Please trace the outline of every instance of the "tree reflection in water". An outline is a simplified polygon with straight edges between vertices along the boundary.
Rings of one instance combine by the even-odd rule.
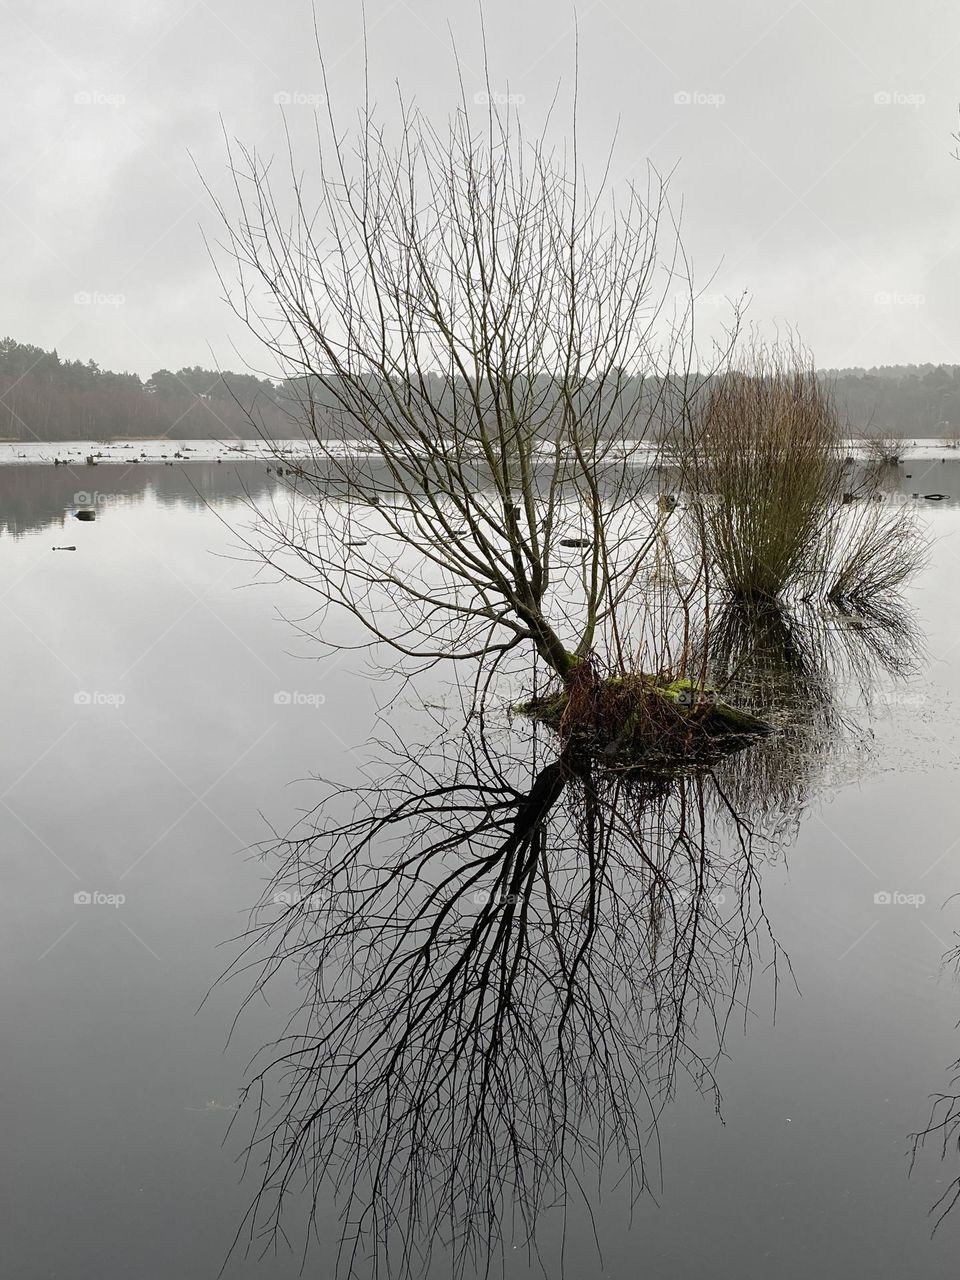
[[[745,1019],[758,974],[774,993],[788,966],[762,907],[759,871],[808,794],[811,771],[835,738],[839,680],[858,643],[857,671],[901,669],[907,648],[880,639],[881,626],[811,631],[784,615],[720,617],[708,654],[711,667],[764,701],[784,680],[793,700],[783,734],[704,769],[660,774],[609,768],[510,728],[489,729],[482,714],[440,734],[426,750],[384,744],[376,783],[344,793],[333,787],[296,831],[269,848],[279,865],[230,972],[247,974],[250,1001],[294,966],[303,998],[281,1038],[258,1055],[239,1116],[249,1118],[247,1164],[259,1166],[260,1185],[237,1239],[249,1247],[283,1234],[288,1194],[307,1186],[314,1234],[331,1196],[341,1216],[339,1272],[423,1276],[437,1247],[449,1251],[455,1273],[489,1271],[505,1248],[522,1241],[535,1255],[546,1209],[563,1214],[576,1198],[589,1210],[601,1188],[626,1179],[635,1198],[658,1179],[657,1120],[685,1077],[720,1110],[716,1070],[731,1019]]]

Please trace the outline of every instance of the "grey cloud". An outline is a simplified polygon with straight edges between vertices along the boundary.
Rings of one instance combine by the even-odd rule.
[[[581,156],[596,171],[615,128],[619,131],[613,173],[640,176],[646,158],[675,173],[673,193],[684,201],[685,240],[708,295],[703,321],[706,335],[721,318],[717,298],[749,290],[756,322],[795,323],[822,365],[958,359],[960,331],[954,303],[960,166],[951,156],[958,90],[954,68],[960,20],[931,0],[907,7],[884,0],[865,11],[853,2],[642,5],[623,0],[588,0],[579,7]],[[235,366],[232,341],[256,364],[261,358],[222,305],[197,224],[215,234],[216,226],[190,154],[217,191],[225,188],[221,126],[267,153],[282,152],[280,93],[288,95],[287,120],[301,142],[310,133],[312,102],[321,91],[309,4],[297,0],[115,4],[88,0],[81,5],[5,5],[0,12],[6,59],[0,229],[6,250],[4,330],[21,339],[139,372],[217,357]],[[483,88],[476,6],[466,0],[371,0],[368,7],[371,86],[389,118],[397,82],[434,117],[449,110],[457,90],[447,23],[453,26],[470,94]],[[523,123],[537,128],[561,82],[555,132],[563,136],[574,66],[573,7],[488,0],[485,16],[494,86],[517,95]],[[316,9],[334,100],[346,121],[362,99],[360,11],[323,0]],[[71,299],[83,289],[124,296],[124,305],[78,308]]]

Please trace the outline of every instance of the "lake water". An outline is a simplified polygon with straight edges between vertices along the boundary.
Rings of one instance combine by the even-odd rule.
[[[277,1042],[302,995],[294,972],[278,974],[270,1002],[254,999],[233,1024],[251,982],[243,977],[207,992],[240,951],[237,942],[275,867],[252,849],[329,794],[317,777],[362,783],[378,753],[367,742],[380,714],[402,741],[413,741],[457,702],[442,672],[417,687],[430,709],[388,679],[374,680],[357,653],[317,659],[308,592],[261,577],[241,544],[248,499],[279,490],[261,462],[54,468],[26,463],[0,469],[0,611],[4,633],[2,775],[3,1206],[0,1273],[18,1280],[216,1277],[260,1181],[257,1168],[242,1170],[246,1115],[235,1111],[257,1050]],[[623,1151],[609,1150],[613,1175],[577,1196],[572,1165],[565,1240],[559,1208],[542,1205],[539,1235],[546,1275],[588,1277],[955,1277],[960,1208],[931,1236],[931,1208],[960,1172],[960,1154],[927,1145],[909,1175],[910,1134],[927,1125],[933,1093],[950,1092],[951,1065],[960,1055],[960,991],[948,956],[960,924],[960,718],[960,463],[928,460],[901,467],[900,492],[947,494],[940,503],[917,502],[934,538],[931,561],[908,592],[924,645],[909,672],[878,677],[869,698],[839,690],[845,728],[786,785],[793,797],[778,840],[765,842],[750,869],[757,958],[750,984],[737,985],[713,1079],[720,1098],[691,1076],[685,1048],[648,1145],[647,1190],[632,1198]],[[305,1199],[295,1184],[289,1198],[292,1250],[233,1252],[223,1274],[281,1279],[301,1274]],[[335,1203],[322,1188],[303,1274],[331,1276],[340,1231]],[[695,957],[704,990],[728,990],[740,955],[717,930]],[[543,1274],[515,1221],[495,1259],[512,1276]],[[727,781],[748,798],[764,767],[747,753]],[[709,998],[687,1014],[698,1044],[716,1043]],[[456,1253],[440,1244],[423,1274],[449,1276]],[[82,490],[98,505],[94,523],[71,518]],[[727,826],[717,860],[737,863],[737,832]],[[522,1159],[534,1170],[542,1159],[533,1130]],[[374,1249],[357,1256],[356,1275],[374,1274]],[[462,1274],[484,1274],[482,1257]]]

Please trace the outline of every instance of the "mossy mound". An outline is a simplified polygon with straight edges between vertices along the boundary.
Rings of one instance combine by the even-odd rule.
[[[553,729],[561,738],[604,759],[646,765],[696,763],[741,749],[757,738],[774,732],[772,725],[750,713],[728,705],[713,689],[686,678],[666,682],[643,674],[620,677],[575,679],[564,687],[517,706],[515,710]]]

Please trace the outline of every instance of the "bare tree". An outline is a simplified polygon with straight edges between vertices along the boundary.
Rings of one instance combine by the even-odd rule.
[[[312,458],[297,469],[297,489],[309,499],[294,516],[264,512],[266,558],[360,622],[366,641],[422,660],[499,654],[525,643],[564,681],[597,648],[614,670],[635,670],[642,637],[657,611],[638,588],[644,561],[658,549],[672,509],[656,502],[654,441],[684,422],[698,386],[692,321],[695,296],[664,179],[650,168],[644,184],[612,182],[609,157],[595,192],[588,185],[577,154],[575,107],[570,150],[552,150],[545,131],[528,139],[512,109],[500,109],[492,92],[479,120],[463,91],[461,105],[442,130],[400,97],[394,134],[366,106],[352,146],[330,112],[316,127],[316,165],[309,175],[299,169],[290,143],[288,176],[277,191],[270,165],[244,146],[229,148],[236,208],[220,203],[231,279],[220,273],[227,299],[293,379]]]

